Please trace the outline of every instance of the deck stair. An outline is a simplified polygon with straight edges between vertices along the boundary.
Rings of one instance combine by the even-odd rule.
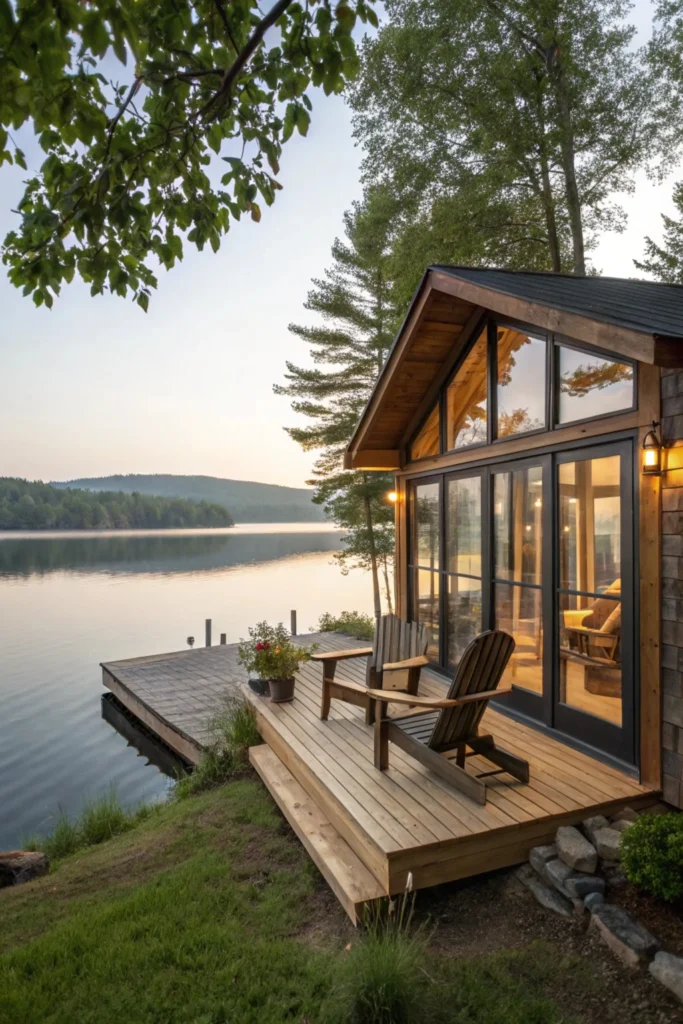
[[[328,820],[323,812],[269,747],[264,744],[249,749],[250,760],[294,831],[353,922],[357,925],[363,905],[386,895],[383,888]]]

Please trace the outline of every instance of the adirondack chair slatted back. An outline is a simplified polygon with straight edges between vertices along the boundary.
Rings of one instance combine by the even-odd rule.
[[[509,634],[498,630],[482,632],[469,644],[460,661],[453,681],[446,696],[451,700],[468,695],[496,689],[515,646],[515,641]],[[428,745],[432,748],[454,747],[460,742],[476,734],[481,719],[486,709],[487,701],[481,701],[459,707],[441,709]]]
[[[425,654],[429,640],[429,635],[425,626],[417,622],[407,622],[392,613],[381,617],[376,627],[373,645],[373,653],[368,660],[366,680],[369,687],[381,686],[383,664],[392,663]]]

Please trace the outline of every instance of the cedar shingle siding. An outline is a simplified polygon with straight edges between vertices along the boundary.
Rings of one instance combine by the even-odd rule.
[[[676,468],[683,463],[683,370],[662,370],[661,389],[662,436],[667,448],[679,449],[668,453],[668,470],[662,478],[662,689],[663,797],[669,803],[683,809],[683,468]]]

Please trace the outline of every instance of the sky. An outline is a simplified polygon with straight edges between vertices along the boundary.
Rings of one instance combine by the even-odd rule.
[[[286,360],[307,363],[307,346],[287,331],[289,322],[313,322],[303,307],[312,278],[323,275],[334,239],[342,231],[342,214],[361,193],[359,174],[361,156],[352,139],[350,113],[342,99],[315,91],[311,96],[314,108],[308,137],[295,136],[285,145],[279,179],[283,186],[273,207],[263,207],[259,225],[247,219],[232,227],[217,254],[187,246],[184,261],[167,274],[162,269],[147,315],[129,301],[109,295],[91,298],[88,287],[75,281],[64,287],[52,310],[38,309],[9,284],[0,265],[0,475],[52,480],[123,473],[202,474],[300,486],[309,478],[315,454],[302,452],[282,428],[298,422],[286,398],[273,395],[272,385],[283,380]],[[635,194],[619,198],[629,217],[626,232],[604,236],[591,261],[603,274],[633,276],[633,259],[642,256],[644,235],[661,238],[661,213],[672,213],[671,186],[683,173],[681,169],[659,186],[638,173]],[[0,171],[0,237],[12,226],[23,173],[5,165]],[[652,10],[649,0],[637,0],[631,18],[644,42],[648,38]],[[23,141],[29,163],[40,160],[40,152],[30,138]]]

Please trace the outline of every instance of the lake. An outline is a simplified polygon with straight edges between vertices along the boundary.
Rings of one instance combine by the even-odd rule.
[[[341,547],[341,533],[324,524],[245,524],[229,530],[34,534],[0,534],[0,849],[14,848],[25,836],[49,829],[60,808],[75,816],[85,800],[104,792],[113,783],[122,802],[130,806],[142,800],[163,799],[170,780],[153,762],[144,741],[135,747],[102,716],[100,662],[185,649],[188,635],[203,645],[205,618],[212,618],[214,643],[222,631],[232,643],[259,619],[289,623],[290,609],[297,609],[299,632],[309,631],[324,611],[358,610],[372,612],[370,576],[360,570],[343,577],[331,555]]]

